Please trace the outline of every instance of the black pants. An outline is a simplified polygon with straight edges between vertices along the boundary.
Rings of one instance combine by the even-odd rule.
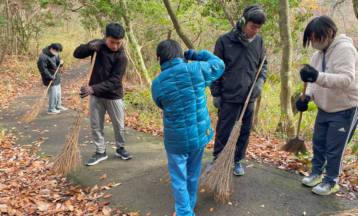
[[[323,180],[333,185],[338,182],[338,177],[341,173],[344,153],[345,148],[351,139],[356,129],[358,117],[358,108],[352,108],[350,109],[334,113],[328,113],[320,109],[318,111],[315,124],[313,138],[313,149],[312,172],[321,175],[323,172],[323,167],[326,161],[327,162],[326,169],[326,174]]]
[[[216,129],[216,135],[214,147],[213,156],[215,157],[222,151],[228,140],[231,132],[236,122],[239,118],[244,105],[245,104],[226,103],[222,101],[221,108],[218,112],[218,117],[219,117]],[[236,147],[235,158],[235,162],[242,160],[245,156],[246,151],[249,141],[250,134],[253,120],[254,112],[254,102],[248,104],[243,119],[243,123],[241,128],[240,135],[237,141]]]

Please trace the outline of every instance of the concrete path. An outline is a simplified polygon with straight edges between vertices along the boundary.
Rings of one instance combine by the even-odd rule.
[[[168,177],[168,170],[163,142],[163,138],[156,137],[127,128],[127,137],[126,148],[133,156],[132,160],[125,161],[115,156],[114,145],[109,144],[115,140],[111,124],[106,123],[105,136],[107,148],[108,159],[94,166],[84,166],[68,175],[69,179],[85,187],[102,186],[111,183],[122,183],[122,185],[103,192],[114,195],[106,200],[111,201],[111,207],[123,206],[124,211],[140,211],[140,215],[147,215],[150,211],[152,216],[171,216],[174,211],[174,201],[170,184],[164,182]],[[349,201],[338,197],[334,195],[322,197],[313,194],[310,188],[302,186],[300,181],[303,177],[251,162],[244,162],[244,166],[254,163],[253,167],[245,169],[245,176],[235,178],[234,192],[230,200],[232,205],[216,204],[212,197],[206,197],[199,192],[195,211],[197,216],[216,215],[263,215],[267,216],[286,215],[303,215],[304,211],[308,215],[332,215],[328,213],[358,207],[358,201]],[[14,100],[8,109],[0,111],[0,126],[19,133],[15,135],[20,138],[18,143],[28,145],[34,144],[42,137],[49,137],[42,140],[40,153],[44,155],[56,155],[62,146],[73,119],[74,111],[70,110],[54,117],[47,114],[47,106],[44,106],[37,119],[27,124],[19,124],[17,119],[29,109],[24,105],[29,104],[39,97],[43,91],[39,91],[37,96],[28,96]],[[62,75],[62,85],[71,80],[88,73],[89,64],[85,64]],[[91,140],[89,119],[87,115],[83,120],[79,143],[84,143]],[[87,143],[86,147],[80,147],[83,163],[91,157],[94,151],[93,144]],[[211,159],[211,151],[206,150],[202,166],[204,169]],[[99,181],[99,178],[104,174],[108,175],[106,179]],[[213,206],[214,212],[209,211]],[[50,131],[42,134],[46,130]]]

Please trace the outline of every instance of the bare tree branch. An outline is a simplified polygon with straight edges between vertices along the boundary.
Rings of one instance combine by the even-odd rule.
[[[226,16],[233,28],[235,27],[235,25],[232,17],[228,11],[227,12],[226,6],[226,2],[224,1],[219,0],[220,5],[221,5],[224,12]],[[212,0],[214,1],[216,0]]]

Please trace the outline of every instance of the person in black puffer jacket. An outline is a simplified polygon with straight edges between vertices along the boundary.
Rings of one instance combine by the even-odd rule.
[[[58,66],[62,67],[64,63],[60,56],[59,57],[59,52],[61,52],[63,48],[60,43],[54,43],[42,49],[43,53],[39,58],[37,65],[42,77],[43,84],[48,87],[51,81],[52,81],[51,85],[48,91],[49,105],[48,114],[57,114],[61,111],[65,111],[68,109],[61,106],[61,88],[60,83],[61,79],[61,74],[60,69],[55,76],[55,73]]]

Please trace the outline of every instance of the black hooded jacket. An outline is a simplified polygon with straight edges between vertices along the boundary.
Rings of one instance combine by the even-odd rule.
[[[211,93],[214,97],[221,97],[223,102],[232,103],[244,103],[253,84],[256,73],[265,55],[264,44],[261,35],[257,34],[252,42],[245,46],[236,36],[234,29],[229,32],[220,36],[216,42],[214,54],[224,61],[226,67],[222,76],[210,85]],[[267,64],[267,59],[265,61],[259,75],[258,79],[262,79],[266,82]],[[254,102],[256,99],[250,99],[250,102]]]
[[[60,84],[61,78],[61,74],[60,70],[58,71],[54,80],[53,79],[56,71],[61,59],[60,55],[54,56],[50,51],[50,46],[46,46],[42,51],[43,52],[39,58],[37,65],[42,77],[43,84],[47,87],[52,79],[53,81],[51,85],[51,86],[55,86]],[[62,64],[60,67],[64,66]]]
[[[122,44],[120,48],[116,51],[110,50],[106,44],[105,39],[101,40],[102,44],[100,51],[97,54],[93,71],[90,79],[89,86],[92,86],[95,96],[108,99],[114,100],[123,98],[123,89],[122,80],[126,70],[127,62],[127,58]],[[91,56],[92,61],[93,59],[94,51],[90,50],[89,45],[90,42],[86,44],[81,44],[74,52],[74,57],[82,59]]]

